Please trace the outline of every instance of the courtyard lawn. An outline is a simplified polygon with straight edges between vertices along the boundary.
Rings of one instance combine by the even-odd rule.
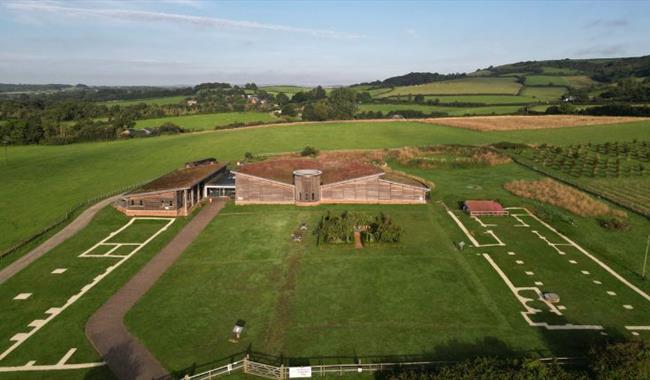
[[[87,320],[97,309],[147,262],[186,224],[189,219],[179,217],[166,231],[162,232],[127,259],[116,255],[127,255],[137,246],[129,246],[128,249],[114,252],[115,257],[78,257],[83,253],[131,220],[109,206],[99,212],[87,227],[5,282],[0,289],[0,307],[3,311],[0,315],[0,355],[4,355],[12,344],[10,340],[15,334],[32,331],[33,327],[27,327],[32,321],[48,319],[50,308],[61,307],[74,295],[83,292],[84,286],[92,282],[95,277],[104,274],[111,266],[118,265],[94,286],[43,326],[6,355],[0,362],[2,366],[19,366],[34,360],[40,365],[54,365],[72,348],[77,348],[67,363],[84,363],[101,361],[85,335],[84,328]],[[0,379],[59,378],[72,379],[112,379],[109,369],[101,368],[60,372],[42,372],[0,373]],[[157,220],[137,220],[120,234],[115,236],[111,241],[126,243],[138,243],[149,237],[166,225],[169,221]],[[88,253],[94,255],[107,253],[107,246],[100,246]],[[20,293],[32,293],[26,300],[13,300]],[[61,273],[52,273],[57,270],[66,270]]]
[[[173,123],[185,129],[198,131],[199,130],[209,130],[235,123],[244,123],[265,122],[282,121],[270,113],[262,112],[227,112],[223,113],[202,114],[150,119],[145,119],[136,121],[135,129],[158,127],[165,123]]]
[[[90,198],[150,180],[180,166],[187,161],[208,157],[234,161],[241,159],[246,152],[263,153],[299,151],[306,145],[313,145],[320,149],[375,149],[413,145],[438,144],[484,144],[502,141],[533,143],[565,144],[610,141],[614,130],[620,141],[647,138],[650,121],[618,125],[583,127],[559,129],[481,133],[476,131],[414,122],[385,122],[337,123],[275,126],[250,129],[221,131],[202,134],[191,134],[106,142],[76,144],[65,146],[22,146],[8,148],[8,165],[0,165],[0,175],[7,180],[0,183],[0,221],[5,227],[0,235],[0,250],[4,250],[21,240],[32,235],[59,218],[71,207]]]

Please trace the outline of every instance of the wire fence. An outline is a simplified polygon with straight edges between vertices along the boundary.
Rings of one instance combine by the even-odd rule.
[[[20,241],[9,248],[0,253],[0,260],[1,260],[14,253],[33,242],[37,240],[66,223],[81,210],[104,199],[135,189],[151,181],[145,181],[135,185],[131,185],[106,193],[88,199],[72,207],[63,215],[52,223],[29,237]]]

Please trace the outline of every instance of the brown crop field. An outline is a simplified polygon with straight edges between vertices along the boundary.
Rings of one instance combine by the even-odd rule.
[[[502,131],[557,128],[596,125],[615,124],[647,120],[650,118],[634,117],[589,116],[573,115],[537,115],[533,116],[490,116],[437,118],[425,119],[423,121],[434,124],[463,128],[481,131]]]

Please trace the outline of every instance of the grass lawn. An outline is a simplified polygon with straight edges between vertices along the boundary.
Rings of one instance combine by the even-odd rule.
[[[0,315],[0,356],[11,346],[10,338],[18,333],[31,331],[32,327],[27,327],[32,321],[48,318],[47,309],[63,306],[70,297],[78,293],[97,276],[103,273],[111,266],[118,264],[124,258],[114,257],[77,257],[113,232],[124,225],[130,220],[110,206],[98,213],[88,226],[3,284],[0,290],[0,307],[3,311]],[[84,329],[87,319],[141,267],[171,239],[189,219],[179,218],[171,226],[117,267],[93,287],[1,360],[1,366],[22,365],[34,359],[40,365],[55,364],[72,348],[78,349],[67,363],[83,363],[100,361],[99,357],[86,338]],[[119,235],[120,242],[141,242],[165,225],[164,221],[153,221],[137,220]],[[83,379],[90,378],[107,379],[113,377],[105,367],[97,369],[48,373],[47,378]],[[19,379],[44,378],[44,373],[0,373],[0,379]],[[32,293],[28,299],[20,301],[12,300],[18,293]],[[101,245],[93,254],[107,253]],[[61,268],[67,269],[62,273],[53,275],[52,271]],[[130,249],[114,253],[124,255],[131,253]]]
[[[299,151],[306,145],[313,145],[321,149],[365,149],[430,144],[485,144],[493,142],[506,141],[564,145],[573,143],[600,142],[611,141],[611,134],[614,129],[621,140],[644,139],[648,133],[649,121],[617,125],[541,130],[482,133],[477,131],[412,122],[369,123],[340,123],[308,125],[292,125],[241,130],[232,130],[201,134],[191,134],[122,141],[76,144],[65,146],[22,146],[9,148],[9,163],[0,165],[0,175],[7,180],[0,183],[0,221],[5,227],[0,235],[0,249],[4,249],[37,232],[57,219],[73,206],[90,198],[152,179],[191,160],[209,157],[235,161],[242,158],[245,152],[262,153]]]
[[[500,78],[490,77],[488,78],[474,77],[455,80],[443,81],[411,86],[396,87],[391,91],[382,93],[376,96],[380,98],[385,97],[403,95],[415,94],[431,95],[435,94],[446,95],[471,94],[493,94],[516,95],[522,84],[516,83],[516,78]]]
[[[134,105],[142,103],[153,105],[163,105],[183,103],[188,96],[180,95],[182,96],[173,96],[153,98],[143,99],[122,100],[106,101],[100,103],[109,106],[113,106],[117,105],[122,107]]]
[[[394,103],[379,104],[374,103],[370,104],[363,104],[359,106],[359,111],[380,111],[386,114],[391,111],[406,110],[411,110],[420,111],[424,113],[439,112],[444,112],[451,116],[482,115],[498,115],[515,113],[522,106],[490,106],[468,107],[462,107],[442,106],[408,103],[392,104]]]
[[[141,129],[146,128],[157,127],[167,122],[175,124],[185,129],[194,130],[211,130],[221,126],[237,123],[266,122],[278,121],[279,119],[269,113],[263,112],[228,112],[226,113],[200,114],[150,119],[145,119],[136,121],[135,128]]]
[[[561,86],[579,88],[588,87],[594,84],[594,81],[588,77],[583,75],[563,76],[551,75],[529,75],[531,76],[526,76],[525,85],[530,86]]]
[[[574,225],[563,221],[571,216],[560,210],[516,197],[503,190],[502,184],[513,179],[533,179],[538,175],[512,163],[494,167],[455,170],[399,168],[437,182],[432,204],[415,206],[340,205],[299,208],[288,206],[227,206],[178,261],[126,317],[127,324],[170,370],[211,367],[249,347],[256,351],[315,362],[350,362],[358,357],[365,361],[392,358],[457,359],[473,355],[514,355],[537,351],[541,355],[561,355],[583,353],[587,342],[602,338],[598,332],[552,332],[527,325],[520,312],[524,309],[480,252],[499,254],[499,264],[520,284],[531,282],[516,263],[505,262],[510,256],[493,248],[456,250],[453,243],[467,239],[435,200],[443,200],[452,207],[459,200],[470,198],[496,198],[508,205],[543,209],[552,214],[552,224],[646,291],[650,291],[650,283],[640,280],[637,249],[642,249],[643,242],[627,243],[644,235],[649,221],[631,216],[632,230],[605,234],[593,219],[573,217]],[[606,324],[610,331],[623,332],[621,326],[628,323],[647,324],[648,305],[594,267],[587,267],[595,275],[602,275],[603,285],[618,292],[618,299],[594,292],[596,309],[588,309],[586,294],[592,295],[592,287],[574,285],[586,277],[572,265],[557,258],[552,249],[533,234],[506,225],[508,219],[496,230],[528,261],[530,267],[562,296],[567,308],[566,318],[574,323],[591,321]],[[325,213],[347,210],[388,213],[405,230],[401,244],[379,245],[356,250],[349,246],[318,246],[312,234],[300,243],[291,242],[290,233],[303,221],[312,228]],[[240,344],[227,342],[232,326],[237,319],[245,319],[247,328]],[[622,302],[637,305],[634,312],[623,316]],[[188,316],[177,310],[191,310],[191,324],[187,324]]]

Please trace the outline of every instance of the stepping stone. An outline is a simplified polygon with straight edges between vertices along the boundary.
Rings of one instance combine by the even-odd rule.
[[[510,251],[509,250],[508,255],[513,256],[515,255],[515,252]]]
[[[542,286],[544,285],[543,282],[537,281],[535,283],[536,286]]]
[[[562,305],[558,305],[557,308],[560,310],[566,310],[566,306]]]
[[[616,296],[616,293],[612,291],[607,291],[607,294],[611,296]]]
[[[525,274],[529,276],[533,276],[534,274],[534,272],[528,271],[526,271]]]
[[[631,310],[635,308],[632,305],[626,304],[622,306],[624,307],[624,308],[628,310]]]
[[[518,260],[515,262],[519,265],[525,264],[524,263],[524,261],[520,260]]]
[[[589,275],[591,273],[589,271],[583,270],[580,272],[585,275]]]
[[[577,264],[577,261],[573,260],[569,260],[570,263],[573,264]]]
[[[593,283],[599,285],[603,284],[602,283],[602,282],[597,280],[593,280]]]
[[[21,293],[17,295],[12,299],[15,300],[25,300],[31,297],[32,293]]]
[[[54,269],[51,273],[52,274],[61,274],[65,272],[66,270],[67,272],[67,268],[56,268],[58,269]]]

